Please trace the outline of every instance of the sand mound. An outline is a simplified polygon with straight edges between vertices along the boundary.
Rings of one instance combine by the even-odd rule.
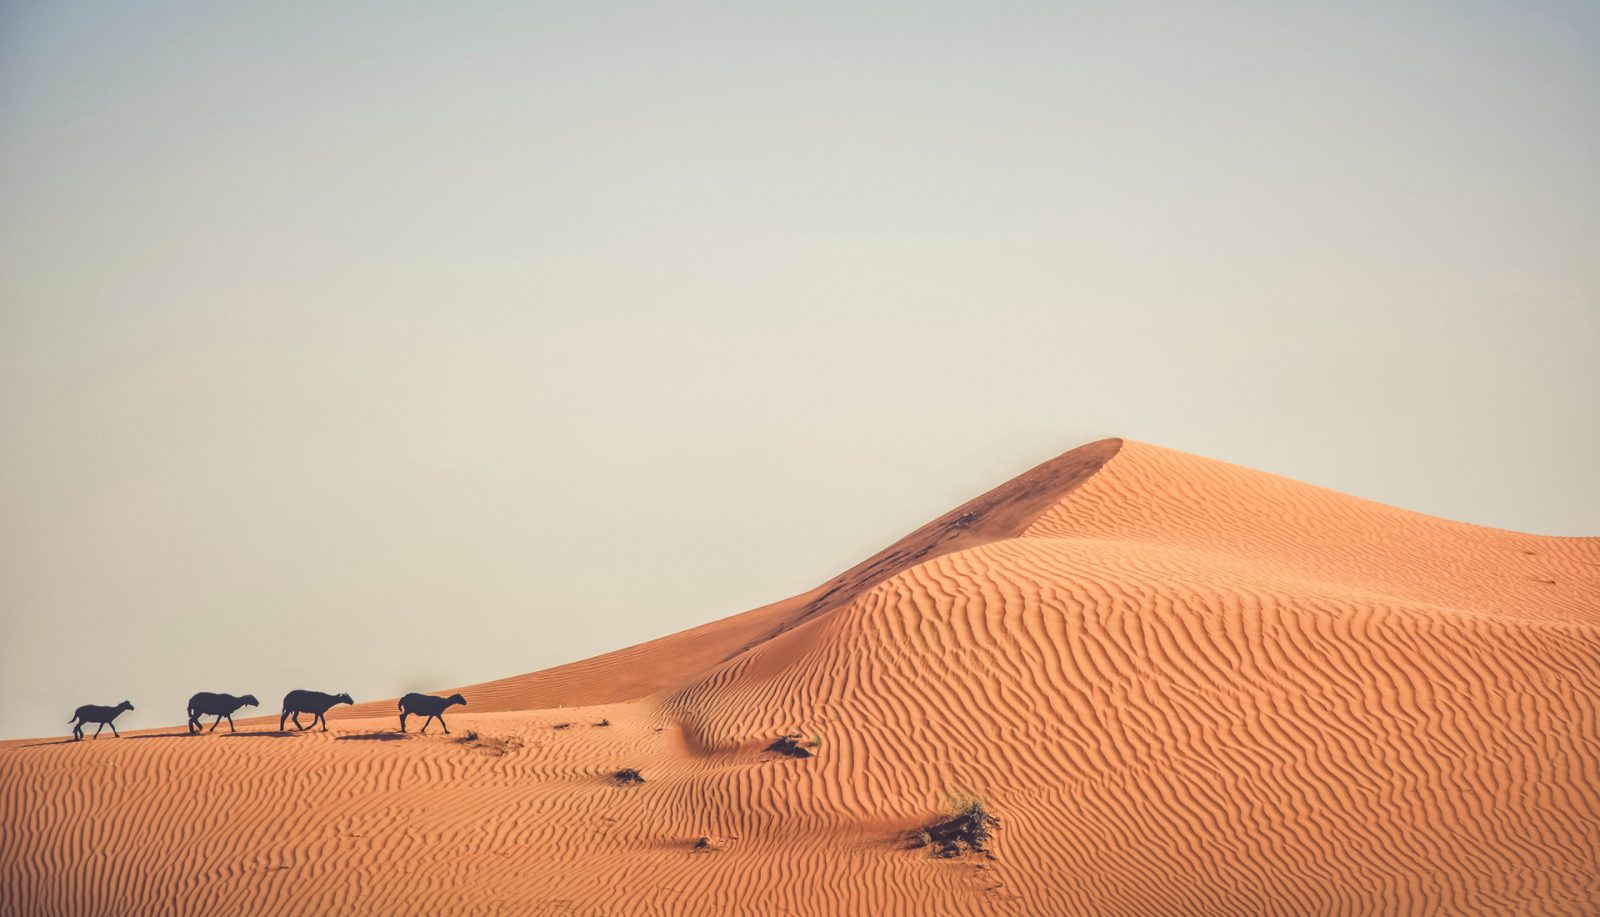
[[[1031,914],[1600,914],[1600,540],[1543,538],[1434,519],[1224,464],[1134,443],[1107,441],[1072,451],[959,508],[807,595],[589,661],[464,689],[473,706],[450,716],[456,735],[350,742],[394,728],[392,702],[333,712],[331,732],[282,737],[252,725],[244,733],[0,746],[0,912],[763,914]],[[978,852],[959,844],[914,849],[907,841],[978,803],[997,820]],[[807,758],[768,750],[781,736],[806,737]],[[612,776],[628,769],[647,779],[624,787]]]

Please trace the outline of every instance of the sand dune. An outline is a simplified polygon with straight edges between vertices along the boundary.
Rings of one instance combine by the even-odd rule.
[[[813,592],[680,634],[560,668],[462,689],[473,705],[449,716],[455,735],[394,737],[393,701],[334,710],[331,732],[279,736],[257,719],[238,736],[134,734],[117,741],[0,744],[0,913],[1075,914],[1600,914],[1600,540],[1538,537],[1435,519],[1217,462],[1131,442],[1103,441],[1070,452],[949,513]],[[961,795],[979,796],[1001,821],[988,855],[934,858],[904,841]],[[764,750],[783,733],[819,737],[814,757],[794,760]],[[645,783],[620,787],[609,774],[637,767]]]

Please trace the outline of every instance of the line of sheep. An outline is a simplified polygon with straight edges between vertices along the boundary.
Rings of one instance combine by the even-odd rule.
[[[289,720],[301,731],[321,723],[323,732],[328,730],[324,714],[335,705],[354,703],[349,693],[331,694],[306,690],[294,690],[285,695],[278,729],[281,733]],[[209,730],[213,732],[223,719],[227,719],[231,731],[236,731],[232,715],[244,706],[259,706],[254,695],[237,696],[223,693],[200,692],[191,697],[188,704],[188,732],[193,735],[201,730],[200,717],[207,715],[216,716]],[[467,705],[466,699],[459,693],[446,697],[409,692],[398,701],[401,732],[406,732],[407,717],[414,715],[427,717],[420,732],[425,733],[432,721],[437,719],[448,735],[449,731],[442,716],[453,705]],[[133,704],[126,700],[115,706],[85,705],[77,708],[69,724],[76,723],[73,741],[82,741],[84,726],[98,723],[99,727],[92,738],[97,738],[106,726],[111,726],[114,736],[120,737],[113,722],[122,712],[134,710]],[[299,718],[302,713],[312,715],[311,723],[303,725]]]

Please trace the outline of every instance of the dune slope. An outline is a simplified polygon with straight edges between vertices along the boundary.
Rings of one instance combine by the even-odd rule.
[[[142,735],[95,743],[23,742],[0,745],[0,914],[81,913],[1060,914],[1600,914],[1600,539],[1550,539],[1435,519],[1194,456],[1114,439],[1072,451],[953,511],[809,594],[593,660],[468,688],[473,711],[452,713],[453,736],[394,736],[393,703],[364,705],[334,719],[331,733],[281,736],[257,722],[237,736]],[[962,796],[978,796],[1001,821],[988,851],[941,860],[905,841]],[[813,737],[812,758],[795,759],[765,749],[781,734]],[[620,786],[609,774],[636,767],[646,782]]]

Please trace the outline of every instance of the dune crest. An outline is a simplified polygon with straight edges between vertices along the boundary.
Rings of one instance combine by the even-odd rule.
[[[368,738],[394,729],[393,701],[357,706],[323,734],[277,738],[241,721],[241,734],[1,746],[0,912],[392,913],[935,914],[1600,913],[1600,539],[1535,537],[1428,517],[1251,470],[1134,442],[1107,440],[1075,449],[955,509],[811,592],[702,627],[566,666],[462,689],[472,704],[450,714],[454,735]],[[978,798],[999,820],[988,850],[940,860],[907,844],[917,829],[945,817],[956,798]],[[769,750],[783,735],[803,737],[809,758]],[[644,782],[622,786],[612,774],[635,769]]]

